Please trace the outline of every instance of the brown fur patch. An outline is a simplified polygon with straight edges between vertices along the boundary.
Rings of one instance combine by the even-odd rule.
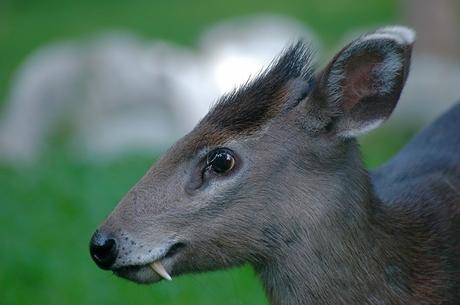
[[[310,90],[310,81],[312,77],[311,58],[311,51],[309,47],[300,41],[288,49],[263,72],[255,79],[232,92],[222,97],[202,120],[194,130],[194,139],[191,145],[197,149],[205,145],[217,145],[237,135],[242,136],[251,134],[262,128],[268,121],[284,110],[297,103],[308,95]]]

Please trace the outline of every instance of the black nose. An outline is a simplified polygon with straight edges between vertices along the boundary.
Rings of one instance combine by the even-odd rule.
[[[91,239],[90,244],[90,253],[92,258],[95,262],[100,268],[105,270],[109,269],[114,263],[117,257],[118,252],[116,243],[115,239],[111,238],[104,234],[96,231]]]

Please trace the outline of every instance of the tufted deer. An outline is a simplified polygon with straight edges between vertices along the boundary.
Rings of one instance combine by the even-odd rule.
[[[91,256],[99,267],[112,270],[117,275],[139,283],[155,282],[181,274],[251,264],[260,278],[272,305],[333,304],[460,304],[460,104],[418,135],[395,157],[381,168],[369,173],[363,165],[356,137],[378,126],[389,117],[396,105],[409,72],[411,50],[416,34],[406,27],[395,26],[380,29],[357,38],[345,47],[319,72],[314,72],[310,65],[311,52],[305,44],[299,43],[286,50],[269,68],[254,80],[222,98],[190,133],[176,143],[128,193],[94,235],[90,244]]]

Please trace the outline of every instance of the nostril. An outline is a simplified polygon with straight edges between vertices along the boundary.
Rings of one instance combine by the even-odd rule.
[[[93,244],[93,254],[96,259],[100,260],[104,260],[112,253],[112,249],[113,249],[115,245],[115,241],[112,239],[107,239],[102,245]]]
[[[106,235],[96,232],[93,236],[90,242],[90,253],[92,258],[99,267],[106,270],[110,268],[114,263],[116,259],[118,252],[116,243],[115,239],[107,237]]]

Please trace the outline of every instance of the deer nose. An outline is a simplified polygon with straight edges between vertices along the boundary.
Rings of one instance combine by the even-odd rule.
[[[98,231],[96,231],[92,237],[90,243],[90,252],[91,256],[94,261],[101,269],[108,270],[114,263],[117,257],[118,252],[116,243],[115,239],[111,238],[105,234]]]

